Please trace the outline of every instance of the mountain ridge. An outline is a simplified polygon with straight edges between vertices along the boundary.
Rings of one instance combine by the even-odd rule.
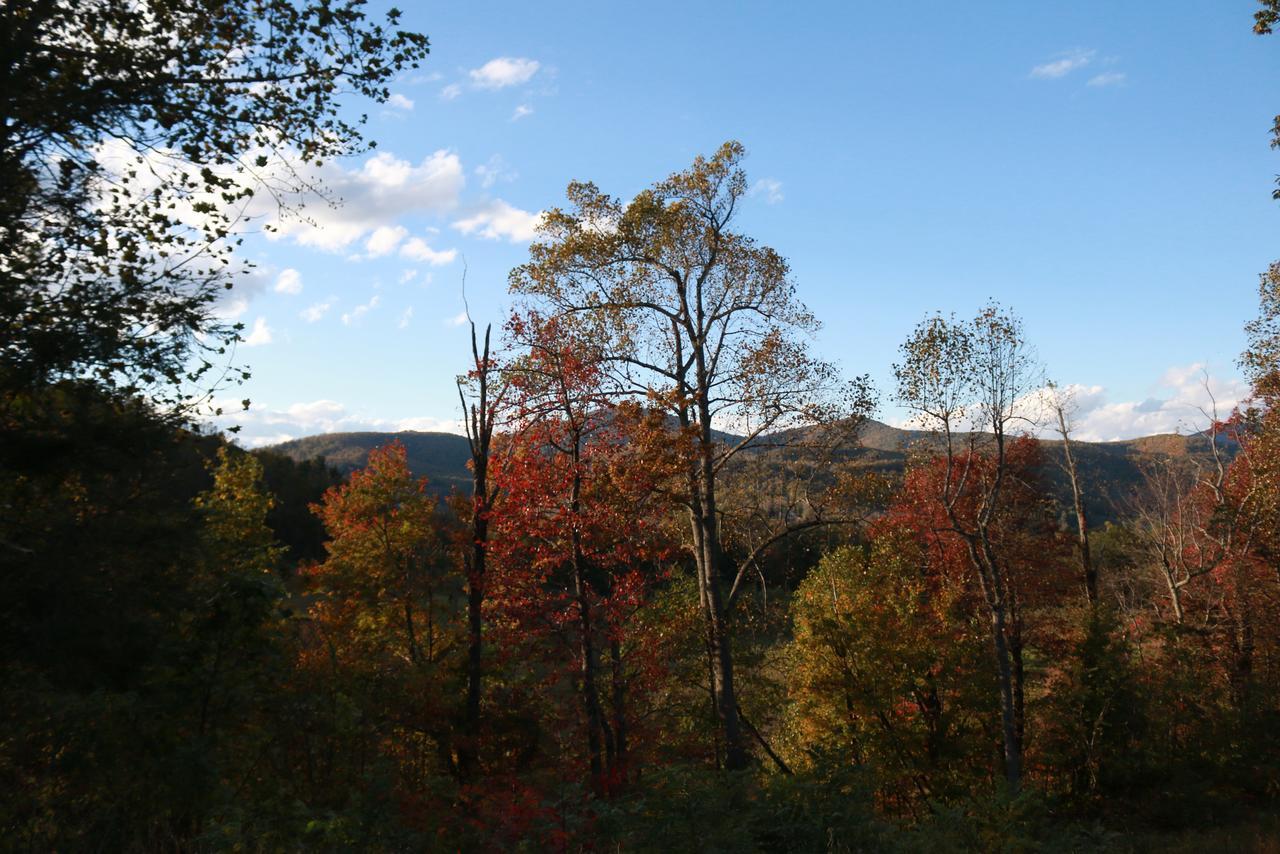
[[[438,494],[469,488],[469,446],[464,436],[452,433],[408,430],[395,432],[374,431],[318,434],[268,446],[262,449],[302,462],[319,458],[345,475],[363,466],[370,451],[395,439],[405,445],[410,469],[417,476],[426,476],[430,490]],[[1087,488],[1090,517],[1100,523],[1125,516],[1125,506],[1142,483],[1144,467],[1159,459],[1207,460],[1210,455],[1209,439],[1203,434],[1179,434],[1173,433],[1104,442],[1072,441],[1080,474]],[[910,450],[938,441],[930,432],[895,427],[872,419],[859,430],[859,445],[846,452],[842,458],[856,465],[896,475],[904,470]],[[1062,499],[1068,487],[1053,450],[1061,448],[1061,439],[1042,439],[1046,452],[1045,477],[1055,495]],[[1223,447],[1230,456],[1233,448],[1228,444]]]

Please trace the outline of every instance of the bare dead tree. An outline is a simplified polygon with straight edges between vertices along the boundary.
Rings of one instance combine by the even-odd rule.
[[[1090,546],[1088,521],[1085,507],[1084,490],[1072,444],[1072,430],[1071,417],[1075,406],[1071,393],[1051,383],[1048,384],[1046,400],[1062,442],[1063,458],[1060,465],[1067,476],[1071,488],[1075,521],[1077,554],[1080,564],[1081,576],[1090,607],[1096,609],[1099,600],[1097,567],[1094,562]]]

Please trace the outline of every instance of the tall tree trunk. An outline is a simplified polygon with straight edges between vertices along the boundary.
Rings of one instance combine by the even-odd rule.
[[[594,644],[589,591],[578,520],[581,508],[580,435],[574,435],[572,461],[574,472],[571,488],[572,548],[572,569],[579,616],[580,641],[579,662],[582,696],[587,727],[588,754],[592,788],[598,795],[603,793],[604,766],[602,759],[602,735],[605,724],[600,704],[596,677],[597,665]]]
[[[702,545],[697,552],[698,573],[707,623],[707,636],[717,711],[725,746],[725,767],[730,770],[746,768],[750,761],[739,717],[734,680],[734,666],[731,643],[728,634],[720,585],[720,570],[723,557],[717,514],[713,437],[711,431],[709,405],[704,396],[697,402],[700,434],[698,468],[696,479],[700,497],[698,512],[694,512],[695,540]]]
[[[1255,645],[1253,627],[1246,608],[1239,604],[1232,615],[1232,637],[1233,659],[1231,671],[1231,685],[1234,704],[1237,709],[1243,709],[1247,703],[1252,680]]]
[[[1011,662],[1012,686],[1014,701],[1014,713],[1015,733],[1019,757],[1022,753],[1022,748],[1025,743],[1026,720],[1025,707],[1025,691],[1024,652],[1021,617],[1015,612],[1009,622],[1010,629],[1009,650]]]
[[[1019,692],[1020,651],[1016,660],[1010,642],[1012,628],[1009,617],[1010,599],[1005,578],[983,529],[980,534],[966,538],[970,559],[977,573],[990,616],[993,645],[1000,691],[1002,744],[1005,775],[1011,790],[1016,793],[1020,789],[1022,757],[1021,716]]]
[[[628,738],[626,708],[626,695],[625,672],[622,659],[621,643],[616,637],[610,640],[610,651],[613,723],[612,725],[614,764],[612,769],[616,775],[626,775],[628,761]]]
[[[1001,716],[1004,766],[1006,779],[1012,791],[1016,793],[1020,789],[1022,749],[1018,723],[1018,703],[1014,671],[1015,667],[1008,640],[1005,610],[1002,605],[992,609],[992,630],[997,665],[1001,698]]]
[[[486,562],[483,544],[487,535],[487,524],[483,521],[477,508],[476,514],[477,520],[473,521],[472,532],[474,539],[470,557],[467,562],[468,592],[468,631],[467,692],[463,728],[463,739],[459,746],[458,757],[459,772],[463,779],[471,779],[475,774],[477,764],[483,677],[482,660],[483,645],[482,626],[482,611]]]
[[[1083,492],[1064,411],[1060,405],[1057,412],[1059,423],[1059,431],[1062,436],[1066,471],[1072,491],[1076,529],[1077,548],[1086,595],[1091,608],[1097,608],[1099,594],[1097,570],[1092,558]]]
[[[587,740],[592,789],[601,794],[604,772],[602,737],[605,724],[600,704],[596,677],[597,665],[592,633],[590,605],[580,567],[575,569],[575,585],[579,611],[580,644],[579,649],[579,664],[583,704],[587,727]]]
[[[1167,558],[1162,557],[1162,568],[1168,591],[1171,605],[1177,626],[1184,622],[1184,610],[1182,604],[1180,586],[1175,578],[1173,570]]]
[[[471,543],[464,559],[467,574],[468,620],[467,693],[462,727],[463,731],[457,752],[458,775],[465,780],[473,779],[477,773],[483,686],[483,603],[485,586],[488,538],[488,517],[492,499],[487,476],[496,407],[490,397],[490,382],[494,369],[490,359],[490,327],[486,327],[483,350],[478,345],[475,323],[471,323],[471,339],[477,400],[468,407],[461,379],[458,388],[463,407],[473,469],[472,494]]]

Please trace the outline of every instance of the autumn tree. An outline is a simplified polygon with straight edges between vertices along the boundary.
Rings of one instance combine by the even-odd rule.
[[[999,682],[1005,774],[1010,787],[1016,791],[1021,782],[1023,745],[1021,698],[1022,656],[1016,586],[996,533],[999,518],[1010,501],[1010,444],[1025,416],[1020,408],[1024,397],[1038,386],[1038,370],[1022,334],[1021,322],[992,303],[969,322],[934,316],[921,323],[902,347],[903,362],[895,366],[899,399],[921,425],[941,438],[942,473],[934,482],[930,497],[940,511],[945,528],[959,540],[982,593],[991,626],[990,634]]]
[[[435,498],[427,491],[425,479],[414,478],[408,468],[404,446],[396,443],[371,451],[366,468],[353,473],[346,484],[330,489],[315,509],[329,533],[326,560],[305,572],[311,598],[308,614],[315,641],[303,645],[303,669],[332,674],[325,690],[343,694],[342,702],[365,705],[365,719],[373,728],[366,738],[382,733],[395,733],[393,743],[378,745],[403,763],[410,792],[426,776],[454,771],[455,734],[450,724],[449,686],[456,675],[463,641],[458,623],[461,593],[457,578],[451,573],[438,532]],[[343,773],[359,775],[359,766],[353,765]]]
[[[796,297],[786,261],[776,252],[731,228],[747,189],[741,144],[729,141],[710,158],[698,157],[690,169],[673,174],[624,205],[589,183],[572,183],[568,189],[569,207],[546,213],[528,262],[511,273],[511,290],[575,329],[580,338],[597,342],[614,394],[639,400],[669,415],[674,428],[692,437],[693,449],[682,478],[718,714],[729,768],[743,767],[749,760],[734,683],[734,655],[722,579],[739,573],[723,541],[720,484],[729,461],[787,427],[833,419],[850,408],[834,368],[809,356],[803,338],[818,328],[817,321]],[[726,441],[720,429],[732,429],[739,436]]]
[[[869,768],[882,803],[889,812],[919,816],[929,804],[946,802],[986,775],[988,723],[994,708],[986,676],[989,670],[982,625],[967,600],[964,581],[931,561],[930,550],[895,522],[884,524],[867,547],[844,547],[825,556],[796,589],[792,609],[794,636],[786,651],[789,697],[788,728],[797,767],[821,763]]]
[[[495,542],[500,566],[495,605],[525,628],[576,629],[576,666],[592,787],[599,793],[625,777],[630,749],[629,690],[635,684],[623,646],[635,647],[628,622],[644,603],[658,565],[670,545],[663,533],[666,507],[661,490],[678,471],[679,456],[657,413],[646,412],[630,402],[615,404],[604,391],[602,365],[589,343],[575,338],[557,321],[534,314],[513,317],[508,332],[519,349],[508,368],[510,433],[495,460],[494,478],[506,501],[495,517]]]
[[[1201,560],[1205,554],[1193,544],[1198,526],[1204,521],[1198,514],[1204,508],[1192,499],[1197,480],[1195,468],[1184,461],[1159,459],[1149,463],[1143,473],[1142,489],[1133,501],[1134,531],[1148,565],[1158,573],[1167,597],[1168,614],[1174,624],[1181,625],[1185,621],[1187,607],[1185,603],[1189,587],[1212,570],[1213,562]]]
[[[1237,704],[1242,703],[1253,685],[1257,643],[1271,634],[1265,630],[1272,622],[1268,617],[1280,577],[1275,571],[1278,507],[1276,496],[1273,429],[1269,429],[1272,412],[1267,408],[1251,408],[1221,421],[1214,417],[1204,437],[1208,449],[1207,460],[1157,460],[1148,466],[1143,490],[1135,502],[1136,529],[1149,564],[1164,583],[1171,622],[1185,633],[1210,632],[1221,639],[1223,668]]]

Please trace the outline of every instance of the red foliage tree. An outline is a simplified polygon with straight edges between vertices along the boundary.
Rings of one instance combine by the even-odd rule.
[[[1029,641],[1051,646],[1055,641],[1049,626],[1033,634],[1028,630],[1027,613],[1062,602],[1070,588],[1069,545],[1053,523],[1040,479],[1043,457],[1039,441],[1021,436],[1008,442],[1004,454],[1001,499],[991,516],[988,531],[992,552],[998,554],[1004,571],[1004,605],[1007,613],[1002,628],[1012,665],[1014,721],[1018,743],[1024,744],[1026,725],[1026,682],[1024,651]],[[875,538],[906,532],[924,549],[926,572],[936,590],[962,585],[974,614],[984,612],[984,594],[976,574],[970,552],[972,544],[961,532],[975,528],[978,516],[988,505],[992,481],[997,475],[997,461],[972,447],[952,457],[935,456],[909,469],[899,494],[870,532]],[[941,496],[951,496],[950,509]]]
[[[600,390],[600,363],[585,343],[568,337],[557,323],[534,316],[512,320],[510,334],[527,348],[509,370],[513,429],[493,460],[492,477],[505,498],[492,519],[494,574],[489,593],[495,614],[495,631],[505,634],[504,650],[530,649],[563,663],[566,653],[573,664],[551,670],[551,680],[568,669],[576,682],[591,786],[602,794],[625,778],[632,747],[628,692],[642,687],[656,663],[645,659],[647,647],[630,636],[632,621],[672,547],[663,530],[665,513],[660,487],[674,472],[675,457],[658,437],[665,434],[661,422],[633,405],[613,405]],[[608,652],[607,676],[601,659]]]

